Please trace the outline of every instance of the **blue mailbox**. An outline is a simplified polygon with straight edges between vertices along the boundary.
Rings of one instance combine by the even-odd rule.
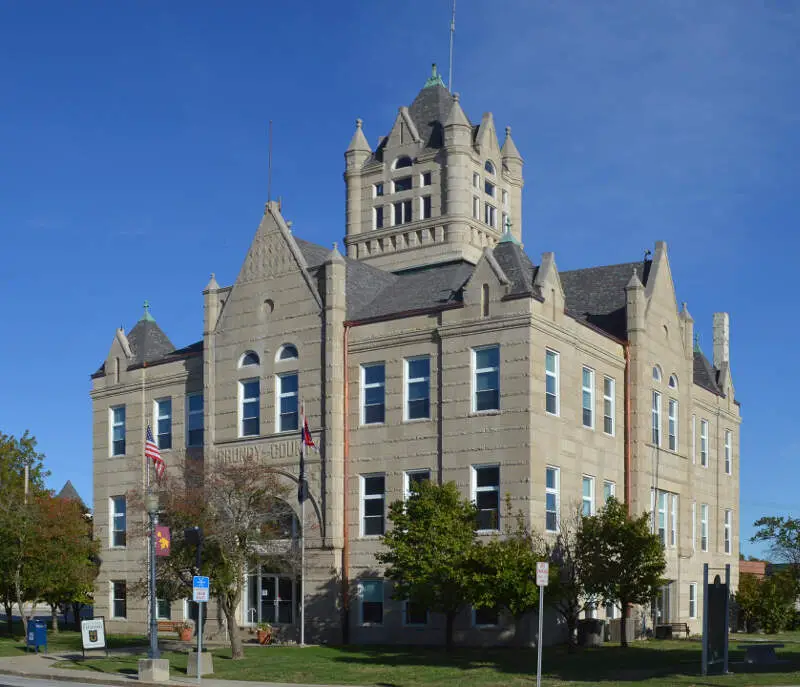
[[[46,622],[39,620],[32,620],[28,622],[27,639],[27,648],[35,648],[38,654],[40,647],[44,647],[45,653],[47,650],[47,631]]]

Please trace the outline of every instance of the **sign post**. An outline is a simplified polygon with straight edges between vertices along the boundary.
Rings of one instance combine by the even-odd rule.
[[[92,619],[87,619],[81,620],[80,627],[81,625],[82,652],[85,659],[85,650],[101,649],[105,649],[108,658],[108,649],[106,639],[104,617],[100,616]]]
[[[208,602],[209,598],[209,577],[205,576],[193,576],[193,601],[198,602],[198,622],[197,645],[197,682],[200,683],[202,676],[202,631],[203,609],[203,603]]]
[[[542,661],[543,625],[543,606],[544,588],[547,586],[549,578],[549,562],[537,562],[536,577],[536,582],[539,587],[539,624],[537,642],[537,687],[541,687]]]

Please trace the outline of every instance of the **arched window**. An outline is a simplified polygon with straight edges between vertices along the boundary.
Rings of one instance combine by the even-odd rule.
[[[272,497],[268,499],[266,511],[262,523],[262,533],[269,539],[286,540],[295,539],[299,533],[299,520],[292,507],[285,501],[281,499]]]
[[[486,172],[493,175],[496,174],[495,167],[493,163],[489,160],[487,160],[484,167]]]
[[[673,389],[677,389],[678,385],[678,381],[676,376],[677,375],[674,374],[670,375],[668,383],[669,387]]]
[[[657,365],[655,365],[652,370],[652,374],[653,380],[657,382],[661,382],[662,380],[662,375],[661,368]]]
[[[298,351],[295,345],[289,344],[284,344],[279,350],[275,361],[294,360],[298,359]]]
[[[239,363],[239,367],[258,366],[260,363],[260,359],[257,353],[253,351],[246,351],[242,356]]]
[[[411,158],[408,156],[401,156],[396,159],[392,169],[399,169],[411,167],[413,163]]]

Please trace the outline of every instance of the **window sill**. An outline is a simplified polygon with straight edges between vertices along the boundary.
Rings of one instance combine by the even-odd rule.
[[[121,545],[113,546],[115,545],[111,545],[107,548],[112,551],[117,550],[125,550],[127,549],[127,545]]]
[[[110,454],[109,457],[112,458],[123,458],[127,457],[127,454],[123,454]]]
[[[358,540],[361,541],[379,541],[383,535],[359,535]]]
[[[560,412],[552,413],[546,410],[545,412],[546,416],[557,418],[560,418]]]
[[[127,621],[127,618],[125,617],[119,617],[111,616],[111,618],[110,619],[114,621]]]
[[[479,535],[492,535],[500,533],[501,530],[498,528],[494,528],[496,529],[482,529],[476,530],[476,534]]]
[[[483,416],[488,416],[499,415],[503,412],[499,409],[492,409],[488,410],[484,410],[480,411],[475,410],[471,411],[469,415],[470,417]]]
[[[368,623],[362,622],[361,624],[360,622],[360,627],[371,628],[383,628],[385,624],[381,623]]]
[[[434,419],[430,417],[425,417],[423,418],[407,418],[403,420],[403,424],[409,424],[426,422],[430,422]]]

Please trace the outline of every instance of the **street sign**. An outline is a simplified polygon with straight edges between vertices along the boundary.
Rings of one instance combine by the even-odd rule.
[[[193,601],[198,602],[207,602],[209,599],[209,577],[205,576],[193,576]]]
[[[537,562],[536,577],[536,584],[541,587],[547,586],[549,578],[549,562]]]

